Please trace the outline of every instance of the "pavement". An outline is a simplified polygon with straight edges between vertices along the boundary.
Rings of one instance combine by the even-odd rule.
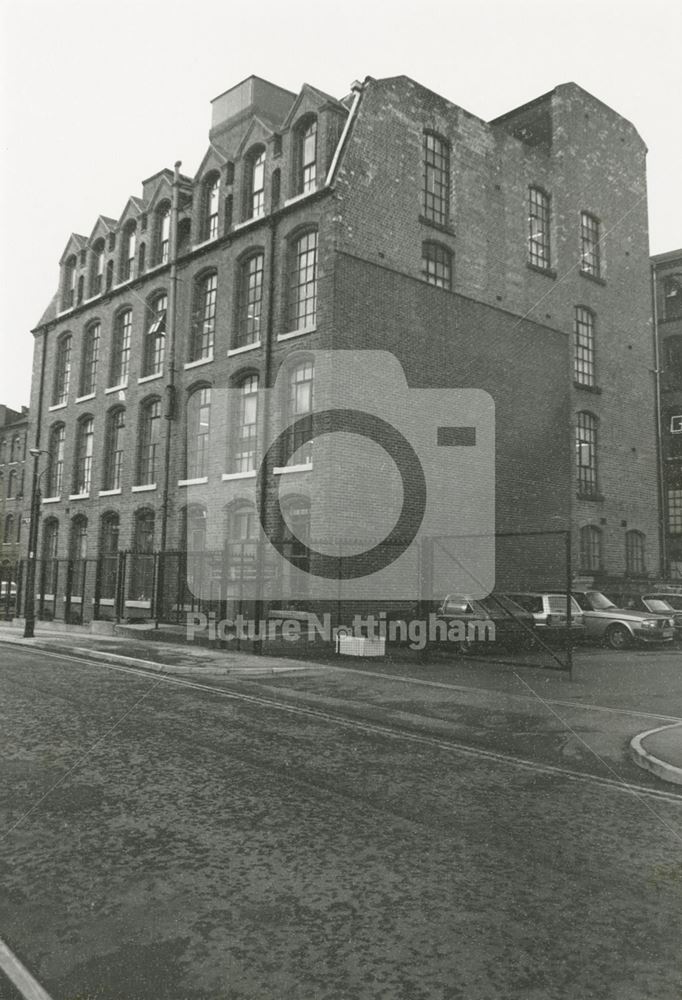
[[[559,697],[576,704],[603,703],[607,692],[612,709],[625,704],[600,679],[597,656],[614,656],[595,652],[586,670],[574,671],[574,683],[559,671],[530,666],[519,672],[510,661],[457,660],[447,664],[447,685],[441,684],[444,663],[442,659],[420,661],[420,677],[413,677],[414,661],[407,662],[335,656],[332,652],[325,658],[321,649],[318,658],[295,659],[289,656],[261,655],[242,650],[218,649],[180,642],[152,640],[148,629],[127,628],[125,636],[91,633],[84,630],[56,631],[48,626],[37,625],[34,639],[24,639],[17,624],[7,622],[0,626],[0,642],[46,650],[164,673],[210,678],[290,676],[320,671],[360,672],[388,680],[399,679],[408,684],[428,685],[434,688],[459,686],[486,693],[494,703],[496,697],[514,698],[520,681],[535,695],[551,700]],[[667,782],[682,785],[682,722],[674,722],[635,734],[629,741],[630,756],[638,766]],[[671,692],[647,690],[647,707],[652,708],[651,699],[662,706]],[[618,670],[625,654],[619,652]]]

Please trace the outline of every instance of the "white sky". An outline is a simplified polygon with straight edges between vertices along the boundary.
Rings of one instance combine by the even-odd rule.
[[[487,121],[571,79],[634,122],[648,146],[650,233],[652,254],[682,247],[682,4],[677,0],[514,0],[406,2],[301,0],[297,2],[204,0],[196,5],[161,0],[0,0],[0,87],[2,242],[0,401],[16,408],[28,402],[33,339],[30,333],[57,287],[59,259],[72,230],[89,236],[99,213],[118,218],[130,194],[140,195],[142,179],[180,158],[185,172],[193,175],[206,149],[211,99],[253,72],[295,92],[306,81],[335,96],[347,94],[354,79],[405,74]]]

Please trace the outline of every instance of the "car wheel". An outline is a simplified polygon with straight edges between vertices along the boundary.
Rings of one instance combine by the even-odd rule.
[[[621,650],[630,645],[631,637],[629,630],[624,625],[618,624],[614,624],[609,627],[605,634],[605,638],[606,642],[611,649],[617,650]]]

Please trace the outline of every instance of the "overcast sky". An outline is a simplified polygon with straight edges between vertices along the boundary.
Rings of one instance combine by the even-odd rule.
[[[2,251],[0,401],[16,408],[28,402],[33,339],[30,333],[58,285],[58,262],[71,231],[89,235],[99,214],[119,217],[130,194],[140,195],[142,179],[181,159],[184,173],[194,174],[206,149],[211,99],[254,72],[295,92],[306,81],[339,98],[348,93],[352,80],[405,74],[487,121],[571,79],[633,122],[648,145],[650,236],[652,254],[682,247],[682,4],[677,0],[571,0],[489,0],[485,3],[433,0],[427,3],[363,0],[243,3],[204,0],[196,5],[165,0],[1,0]]]

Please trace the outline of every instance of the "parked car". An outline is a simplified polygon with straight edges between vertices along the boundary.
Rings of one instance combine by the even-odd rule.
[[[534,616],[503,594],[492,594],[484,598],[473,599],[465,595],[448,594],[438,608],[437,615],[448,620],[465,623],[466,635],[457,645],[459,651],[464,655],[485,647],[493,642],[511,649],[532,646],[535,627]],[[486,623],[492,627],[486,637]]]
[[[619,608],[601,592],[594,590],[574,590],[573,594],[582,611],[587,637],[604,642],[614,649],[620,650],[632,644],[635,640],[650,643],[663,643],[672,641],[674,633],[673,617],[629,609]]]
[[[629,609],[657,614],[662,614],[673,618],[675,633],[674,638],[682,641],[682,595],[662,592],[639,595],[621,595],[609,594],[611,599],[625,609]]]
[[[565,640],[567,625],[567,599],[565,594],[542,592],[527,592],[523,593],[510,593],[506,595],[517,604],[533,615],[539,638],[549,642]],[[573,641],[583,638],[585,634],[585,625],[582,611],[574,596],[571,596],[571,627],[570,634]]]

